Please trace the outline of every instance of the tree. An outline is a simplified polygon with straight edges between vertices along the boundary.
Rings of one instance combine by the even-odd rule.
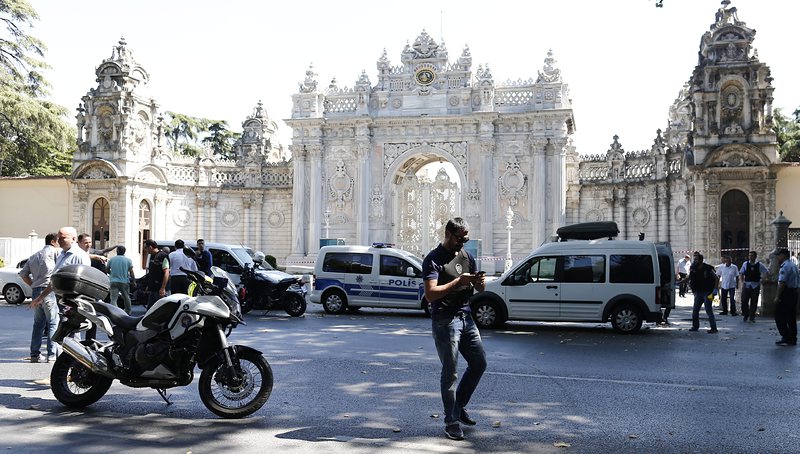
[[[201,155],[203,143],[209,145],[215,154],[228,159],[233,158],[233,144],[241,134],[231,132],[228,128],[227,122],[191,116],[170,111],[166,112],[170,119],[165,135],[174,153],[195,157]]]
[[[223,121],[214,121],[208,128],[209,135],[203,139],[203,142],[209,144],[213,150],[215,154],[219,155],[227,159],[235,159],[235,153],[233,149],[233,145],[241,136],[241,134],[232,132],[228,128],[227,122]]]
[[[800,108],[793,112],[794,119],[782,115],[781,109],[775,109],[774,114],[774,124],[773,129],[776,134],[781,161],[788,162],[800,162]]]
[[[39,17],[27,0],[0,0],[0,72],[0,175],[51,175],[69,173],[73,154],[76,148],[76,130],[65,121],[67,110],[45,99],[49,85],[41,73],[47,66],[42,59],[46,48],[43,43],[26,32]]]

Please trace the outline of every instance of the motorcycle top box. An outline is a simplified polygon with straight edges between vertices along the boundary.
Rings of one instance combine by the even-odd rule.
[[[107,296],[110,286],[110,282],[108,277],[104,272],[87,265],[69,265],[60,269],[53,274],[51,278],[51,284],[55,294],[61,297],[79,294],[98,299],[103,299]]]

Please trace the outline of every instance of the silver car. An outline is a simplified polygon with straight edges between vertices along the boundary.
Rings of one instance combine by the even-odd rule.
[[[32,296],[32,288],[26,284],[18,274],[24,265],[25,259],[22,262],[18,263],[16,268],[12,267],[8,267],[0,268],[0,291],[2,291],[2,295],[8,304],[20,304]]]

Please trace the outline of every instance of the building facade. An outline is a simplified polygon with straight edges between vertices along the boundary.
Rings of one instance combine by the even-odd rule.
[[[732,255],[735,263],[741,263],[751,248],[763,256],[774,247],[773,231],[769,224],[776,216],[776,190],[778,173],[785,165],[779,163],[776,138],[772,128],[773,87],[769,67],[760,61],[753,45],[755,32],[737,17],[736,9],[726,0],[718,10],[709,31],[702,36],[697,65],[669,112],[669,123],[664,132],[658,130],[651,149],[626,153],[616,135],[606,155],[581,157],[575,179],[568,187],[567,218],[569,222],[611,220],[618,222],[622,238],[636,238],[641,231],[647,238],[670,242],[677,250],[700,251],[715,263],[723,255]]]
[[[377,61],[378,79],[374,85],[363,72],[352,88],[339,88],[335,79],[326,87],[321,87],[311,67],[293,98],[292,118],[286,121],[293,130],[291,150],[294,161],[294,197],[291,260],[307,260],[316,256],[320,238],[329,236],[360,245],[384,240],[422,256],[439,243],[446,219],[460,215],[469,221],[471,238],[480,240],[482,256],[504,256],[507,248],[507,212],[513,211],[514,253],[523,254],[539,244],[564,221],[567,156],[575,153],[570,140],[575,125],[567,86],[563,81],[550,52],[537,78],[501,84],[496,82],[487,64],[474,69],[469,47],[464,48],[459,58],[451,62],[444,43],[437,43],[424,31],[401,53],[399,65],[392,65],[385,51]],[[496,263],[484,263],[491,272]]]
[[[772,124],[772,77],[753,47],[755,31],[742,22],[726,0],[717,12],[710,30],[702,36],[697,66],[669,110],[669,122],[646,151],[627,152],[616,135],[605,155],[580,156],[570,142],[575,125],[568,89],[550,52],[536,78],[498,83],[487,65],[474,67],[468,46],[452,62],[446,47],[423,32],[401,52],[399,65],[392,65],[385,51],[376,62],[377,82],[362,72],[351,89],[334,81],[322,88],[312,67],[292,98],[292,143],[287,149],[278,141],[277,126],[260,103],[242,124],[243,135],[235,145],[235,159],[223,160],[207,149],[197,159],[180,156],[167,141],[158,105],[148,90],[149,73],[136,61],[123,39],[96,69],[97,85],[83,97],[76,116],[79,146],[72,173],[66,180],[65,223],[91,233],[98,248],[120,243],[137,254],[145,239],[205,238],[210,241],[242,243],[276,257],[281,265],[312,266],[323,238],[342,238],[349,244],[394,243],[421,256],[438,243],[445,220],[458,214],[469,220],[473,247],[488,272],[499,271],[507,254],[521,257],[550,237],[561,224],[612,219],[619,225],[622,238],[636,238],[641,232],[649,239],[670,242],[677,251],[703,251],[712,261],[727,253],[739,258],[750,248],[765,256],[775,243],[770,223],[781,209],[792,219],[793,180],[799,169],[779,162]],[[58,228],[18,216],[4,219],[0,227],[21,237]],[[16,188],[21,182],[2,178],[0,188]],[[6,197],[0,207],[18,206]]]

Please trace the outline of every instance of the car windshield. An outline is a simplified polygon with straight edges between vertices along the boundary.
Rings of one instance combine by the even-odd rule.
[[[252,249],[246,248],[232,248],[231,250],[243,263],[253,265],[253,257],[254,253]]]

